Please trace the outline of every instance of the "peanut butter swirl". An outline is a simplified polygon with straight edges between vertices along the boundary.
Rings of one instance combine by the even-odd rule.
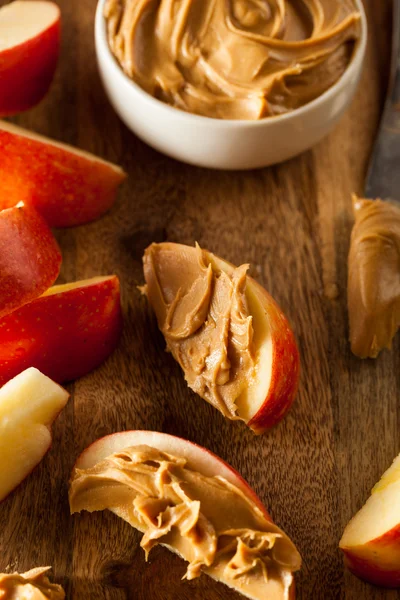
[[[364,200],[354,197],[355,224],[353,228],[348,263],[348,304],[350,327],[350,340],[353,353],[362,358],[375,358],[383,348],[390,348],[395,334],[400,326],[400,208],[395,204],[379,200]]]
[[[109,46],[126,74],[153,96],[179,109],[213,118],[255,120],[288,112],[302,106],[321,95],[339,79],[349,64],[360,31],[359,18],[355,0],[108,0],[105,7]]]
[[[253,343],[253,319],[249,312],[245,293],[246,289],[248,264],[233,269],[231,276],[213,266],[208,253],[198,246],[194,248],[172,243],[153,244],[146,249],[143,260],[146,285],[144,291],[157,316],[158,324],[166,340],[167,348],[182,367],[189,387],[216,408],[226,417],[233,420],[241,419],[237,413],[237,401],[243,391],[253,384],[257,370],[256,349]]]
[[[47,574],[51,567],[39,567],[22,574],[17,573],[5,574],[0,574],[0,600],[65,600],[65,593],[60,585],[51,583],[48,578]]]
[[[254,599],[277,598],[286,599],[293,580],[293,572],[300,568],[300,556],[289,538],[275,525],[268,520],[257,505],[238,488],[221,477],[208,477],[188,467],[186,460],[148,446],[134,446],[120,451],[97,463],[94,467],[83,470],[75,469],[70,484],[70,505],[72,513],[86,510],[90,512],[109,509],[144,533],[141,544],[147,555],[155,545],[164,544],[189,562],[185,578],[194,579],[204,572]]]

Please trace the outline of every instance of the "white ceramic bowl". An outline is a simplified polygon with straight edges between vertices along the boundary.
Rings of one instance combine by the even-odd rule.
[[[361,0],[356,0],[361,16],[361,38],[350,64],[338,82],[322,95],[306,105],[289,113],[256,121],[214,119],[184,112],[155,99],[143,90],[124,73],[110,51],[106,34],[106,24],[103,15],[105,0],[98,0],[95,23],[95,39],[97,59],[101,77],[110,102],[122,120],[137,136],[154,148],[176,159],[198,166],[221,169],[249,169],[262,167],[284,161],[312,147],[330,132],[352,100],[360,78],[367,41],[367,20]]]

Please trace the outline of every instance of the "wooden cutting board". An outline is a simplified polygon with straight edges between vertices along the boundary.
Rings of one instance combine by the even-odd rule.
[[[26,570],[38,565],[53,565],[56,580],[64,584],[69,600],[229,600],[239,596],[204,576],[193,582],[180,582],[186,565],[166,550],[156,547],[146,565],[137,532],[108,512],[70,517],[68,508],[67,483],[75,458],[89,443],[103,435],[125,429],[151,429],[176,434],[205,446],[231,463],[254,487],[276,520],[295,541],[305,561],[298,577],[298,599],[392,600],[398,597],[396,591],[383,591],[364,584],[345,571],[337,548],[344,526],[365,501],[373,485],[399,451],[400,346],[398,337],[392,353],[385,352],[375,361],[360,361],[351,355],[347,341],[346,263],[352,219],[350,193],[362,189],[368,158],[377,127],[387,81],[390,34],[390,1],[365,0],[370,24],[370,43],[364,76],[352,108],[331,136],[311,151],[281,166],[247,173],[214,172],[187,166],[166,158],[143,144],[121,124],[106,100],[97,74],[93,43],[94,0],[58,0],[63,13],[63,45],[60,65],[50,94],[38,108],[16,119],[19,124],[101,155],[124,166],[130,176],[113,211],[97,223],[56,233],[64,255],[61,282],[105,274],[118,273],[122,283],[125,327],[121,346],[102,368],[69,386],[71,401],[56,422],[53,448],[39,467],[0,507],[0,569]],[[226,422],[220,414],[188,390],[179,368],[166,352],[154,318],[136,286],[142,283],[141,256],[149,242],[166,240],[201,245],[237,264],[251,262],[252,272],[279,302],[293,325],[301,350],[302,374],[299,394],[293,409],[281,425],[261,437],[255,437],[244,425]],[[325,292],[336,284],[339,298],[329,301]]]

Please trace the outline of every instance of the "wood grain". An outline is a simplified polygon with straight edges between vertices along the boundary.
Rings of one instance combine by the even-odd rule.
[[[399,594],[370,587],[344,571],[337,547],[344,525],[365,500],[372,486],[399,451],[400,346],[398,338],[392,353],[385,352],[375,361],[359,361],[351,355],[347,341],[346,284],[346,259],[352,222],[350,193],[362,190],[368,158],[379,120],[387,79],[390,35],[390,2],[365,0],[370,26],[368,55],[362,83],[353,105],[336,130],[315,149],[283,165],[248,173],[222,173],[193,168],[163,157],[136,139],[119,121],[106,100],[96,69],[93,44],[94,0],[58,0],[63,14],[63,45],[61,61],[51,92],[39,107],[16,119],[18,123],[120,163],[130,173],[116,206],[104,219],[91,225],[57,233],[64,255],[61,281],[70,281],[100,274],[118,273],[122,281],[125,328],[121,346],[103,367],[68,387],[73,397],[55,425],[53,448],[39,467],[0,507],[0,571],[52,564],[56,579],[65,585],[68,599],[201,600],[233,600],[238,595],[204,577],[192,582],[181,582],[185,564],[163,549],[155,549],[146,565],[137,532],[109,513],[69,517],[66,482],[79,451],[101,435],[123,429],[144,428],[176,434],[206,446],[231,463],[254,486],[276,520],[296,542],[305,562],[298,579],[298,599],[394,600]],[[293,324],[302,355],[302,378],[298,399],[284,423],[258,439],[242,425],[225,422],[222,416],[188,390],[177,365],[163,350],[164,344],[150,310],[135,287],[142,282],[141,258],[145,247],[152,241],[168,240],[191,244],[195,241],[235,263],[252,262],[252,272],[277,299]],[[338,297],[333,301],[325,295],[337,286]]]

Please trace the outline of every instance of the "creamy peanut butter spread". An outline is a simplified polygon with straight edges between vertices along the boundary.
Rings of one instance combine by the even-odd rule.
[[[263,514],[259,507],[238,488],[221,477],[208,477],[188,467],[185,459],[165,453],[148,446],[134,446],[114,454],[85,470],[75,469],[70,484],[70,501],[71,513],[86,510],[90,512],[109,509],[144,533],[141,544],[147,555],[156,544],[164,544],[189,562],[185,578],[194,579],[204,572],[254,599],[288,599],[294,571],[300,569],[301,559],[295,547],[286,535]]]
[[[351,59],[360,32],[359,15],[354,0],[107,0],[105,7],[109,46],[127,75],[153,96],[182,110],[214,118],[255,120],[293,110],[318,97],[335,83],[345,71]]]
[[[0,574],[0,600],[65,600],[65,593],[60,585],[50,583],[47,574],[51,567],[39,567],[22,574],[15,573],[7,574]]]
[[[189,387],[219,410],[226,417],[234,420],[239,419],[235,402],[245,388],[251,385],[256,373],[256,363],[253,343],[253,329],[252,318],[249,314],[245,295],[247,264],[233,269],[231,276],[212,265],[207,252],[202,250],[198,245],[194,248],[179,244],[162,243],[151,245],[146,249],[143,260],[146,285],[144,291],[156,314],[159,327],[165,337],[167,348],[182,367]]]
[[[364,200],[354,197],[355,224],[352,233],[348,264],[348,304],[350,327],[350,340],[353,353],[362,358],[376,357],[383,348],[390,348],[394,337],[400,325],[400,208],[395,204],[379,200]]]

